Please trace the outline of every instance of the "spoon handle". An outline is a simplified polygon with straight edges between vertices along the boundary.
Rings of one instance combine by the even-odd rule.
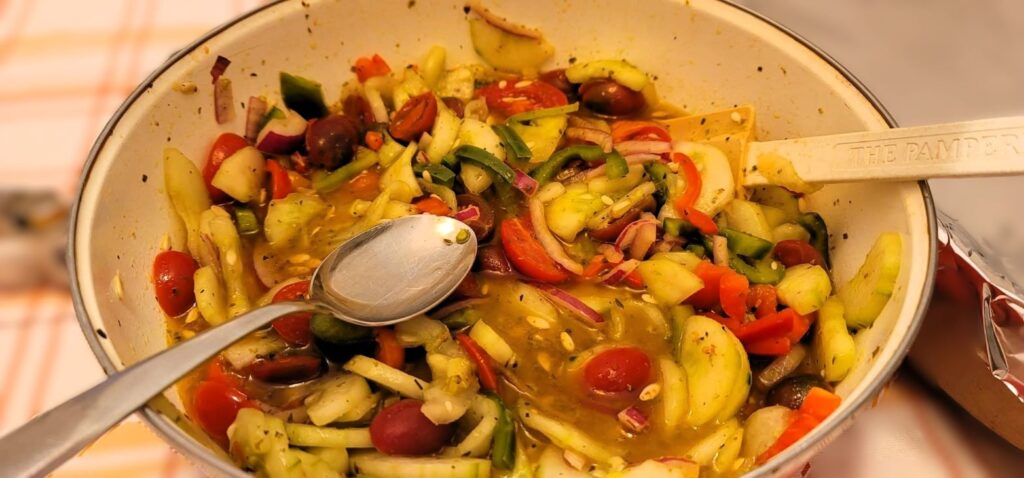
[[[873,181],[901,181],[939,178],[1016,175],[1024,174],[1024,117],[1008,117],[946,124],[892,129],[774,141],[750,143],[746,156],[744,184],[749,186],[769,183],[756,167],[760,155],[774,152],[791,161],[799,177],[809,183],[827,183]]]
[[[258,308],[144,360],[113,375],[94,387],[37,417],[0,439],[0,469],[5,477],[15,478],[42,477],[99,437],[110,428],[218,352],[246,335],[289,313],[315,310],[315,304],[298,302],[283,302]]]

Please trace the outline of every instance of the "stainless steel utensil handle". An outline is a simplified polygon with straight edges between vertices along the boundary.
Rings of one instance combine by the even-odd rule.
[[[153,356],[109,377],[100,384],[39,416],[0,439],[0,467],[4,477],[15,478],[43,477],[134,411],[213,355],[250,333],[289,313],[316,310],[313,303],[285,302],[265,306],[249,312]]]

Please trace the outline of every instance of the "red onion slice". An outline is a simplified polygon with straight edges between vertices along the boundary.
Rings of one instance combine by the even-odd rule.
[[[218,56],[215,61],[214,65],[212,67],[210,72],[212,79],[211,83],[216,84],[221,77],[226,71],[231,62],[230,60],[222,56]]]
[[[618,420],[630,431],[639,433],[646,429],[649,425],[649,419],[638,409],[632,406],[619,412],[617,415]]]
[[[646,256],[657,239],[657,223],[652,221],[647,221],[639,227],[635,238],[631,246],[630,253],[631,258],[641,260]]]
[[[630,259],[622,262],[601,277],[602,282],[606,285],[615,285],[622,281],[627,276],[633,272],[639,265],[640,261],[634,259]]]
[[[615,145],[615,149],[624,156],[636,154],[663,154],[671,151],[671,143],[664,141],[624,141]]]
[[[551,299],[569,311],[588,322],[595,324],[599,324],[604,322],[603,316],[580,300],[571,294],[557,287],[547,284],[534,282],[529,284],[545,293]]]
[[[283,155],[290,154],[300,146],[304,140],[308,122],[298,114],[290,110],[284,109],[284,118],[273,118],[266,124],[257,137],[256,144],[257,149],[266,153]]]
[[[518,169],[513,168],[515,173],[515,177],[513,183],[512,183],[514,187],[522,192],[528,197],[533,196],[539,188],[539,183],[535,179]]]
[[[475,205],[471,205],[467,207],[462,209],[461,209],[454,214],[453,217],[458,220],[464,222],[470,221],[479,218],[481,213],[479,208]]]
[[[618,264],[622,262],[624,258],[623,252],[618,248],[613,245],[609,244],[601,244],[598,248],[598,250],[607,260],[611,264]]]
[[[567,270],[577,275],[582,275],[584,269],[582,265],[578,263],[567,255],[558,239],[553,236],[548,227],[546,221],[543,204],[535,198],[529,200],[529,210],[531,221],[533,225],[534,232],[544,249],[553,260]]]
[[[632,245],[641,228],[646,225],[653,225],[655,228],[655,236],[658,223],[654,217],[646,212],[642,218],[632,222],[625,227],[619,235],[615,242],[615,246],[619,251],[624,251]]]
[[[612,148],[612,136],[608,133],[596,129],[576,127],[571,127],[566,130],[566,137],[568,138],[595,144],[601,147],[605,153],[611,152]]]
[[[223,124],[233,120],[235,115],[232,85],[231,80],[227,78],[219,78],[214,85],[214,105],[215,117],[218,124]]]
[[[245,131],[245,139],[254,144],[260,132],[259,128],[262,120],[266,114],[268,107],[267,103],[262,97],[251,96],[248,101]]]

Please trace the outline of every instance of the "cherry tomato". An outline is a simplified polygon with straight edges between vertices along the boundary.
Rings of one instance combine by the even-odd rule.
[[[574,84],[569,81],[565,74],[565,69],[556,69],[541,74],[538,79],[543,82],[553,86],[565,94],[568,100],[575,101],[579,94],[577,85]]]
[[[430,421],[421,411],[423,401],[411,399],[405,399],[383,408],[372,420],[369,429],[372,444],[379,452],[390,455],[403,455],[416,456],[434,454],[447,444],[455,431],[454,424],[437,425]]]
[[[379,151],[383,147],[384,143],[384,139],[382,133],[375,131],[368,131],[364,137],[364,141],[369,149],[375,151]]]
[[[799,240],[784,240],[778,242],[775,246],[773,254],[775,258],[785,266],[789,267],[801,264],[806,264],[822,266],[824,262],[819,252],[807,242]]]
[[[748,298],[750,291],[749,281],[744,275],[733,272],[723,275],[720,281],[720,301],[723,311],[730,317],[736,319],[741,319],[746,315]]]
[[[212,146],[206,163],[203,168],[202,173],[208,191],[213,202],[218,203],[228,200],[228,195],[212,185],[212,181],[224,160],[229,157],[242,148],[249,146],[248,142],[243,137],[233,133],[223,133],[216,140]]]
[[[522,273],[536,280],[555,283],[569,279],[569,274],[550,257],[533,233],[531,228],[525,219],[517,218],[510,218],[503,221],[500,230],[501,241],[507,257],[513,266]]]
[[[700,309],[711,309],[719,304],[720,290],[720,282],[723,276],[732,272],[729,268],[714,265],[706,261],[702,261],[694,271],[696,275],[702,279],[704,286],[701,290],[689,297],[686,302]]]
[[[271,325],[274,329],[288,344],[301,347],[310,343],[312,339],[312,334],[310,330],[310,321],[313,313],[305,312],[298,312],[275,320]],[[309,290],[310,281],[300,281],[288,285],[279,290],[272,299],[274,303],[286,301],[297,301],[304,300]]]
[[[359,127],[350,116],[334,114],[311,122],[307,128],[305,142],[308,153],[308,161],[313,166],[325,169],[332,170],[351,160],[359,143],[360,137]]]
[[[260,359],[254,362],[251,367],[252,378],[266,382],[287,384],[301,382],[314,378],[322,371],[323,358],[306,355],[291,355],[289,356],[278,356],[267,359]]]
[[[292,192],[292,184],[287,171],[282,167],[278,161],[274,160],[270,160],[266,162],[266,171],[270,174],[271,188],[271,193],[272,199],[282,199]]]
[[[639,392],[642,388],[650,382],[651,370],[651,361],[647,354],[641,349],[634,347],[619,347],[600,352],[588,361],[584,369],[584,381],[592,390],[603,393]]]
[[[375,356],[377,360],[395,369],[401,370],[405,362],[405,351],[398,341],[395,332],[391,329],[381,327],[374,329],[374,333],[377,344],[377,350]]]
[[[477,90],[477,94],[484,98],[490,111],[507,116],[533,110],[568,105],[568,100],[565,94],[556,87],[542,81],[518,81],[504,80],[486,86]]]
[[[228,366],[223,358],[219,356],[211,361],[207,367],[207,374],[205,380],[221,383],[237,388],[240,387],[242,381],[241,378],[231,373]]]
[[[195,301],[193,276],[198,267],[190,255],[177,251],[164,251],[157,255],[153,264],[153,278],[157,301],[167,316],[177,317],[185,313],[191,308]]]
[[[389,66],[383,58],[379,54],[375,54],[371,57],[364,57],[357,59],[354,65],[355,72],[359,81],[364,82],[370,78],[374,77],[387,75],[391,70]]]
[[[196,420],[206,433],[222,444],[227,444],[227,429],[234,421],[239,410],[243,408],[255,408],[255,404],[249,400],[245,394],[236,388],[220,382],[208,381],[201,382],[197,387],[193,399],[193,406]]]
[[[437,100],[432,92],[427,92],[410,99],[396,112],[389,127],[389,131],[392,137],[400,141],[413,141],[432,128],[437,115]]]
[[[646,100],[641,92],[634,91],[611,80],[603,79],[589,81],[580,86],[579,92],[582,105],[597,114],[609,116],[623,116],[635,114],[643,110],[646,105]]]

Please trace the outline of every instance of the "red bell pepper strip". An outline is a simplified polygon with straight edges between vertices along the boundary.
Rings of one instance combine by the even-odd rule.
[[[729,317],[741,320],[746,316],[748,297],[750,290],[749,282],[746,276],[733,272],[724,275],[720,281],[720,301],[722,309]]]
[[[719,304],[721,278],[727,274],[734,272],[727,267],[717,266],[707,261],[703,261],[695,268],[694,273],[704,282],[704,287],[699,291],[688,298],[686,302],[699,309],[712,309]]]
[[[481,386],[490,391],[497,391],[497,377],[493,367],[493,360],[479,345],[476,341],[464,333],[458,333],[455,338],[477,366],[478,375],[480,380]]]
[[[702,233],[706,235],[713,235],[718,234],[719,230],[717,226],[711,217],[698,210],[695,207],[691,206],[683,210],[682,213],[683,218],[685,219],[695,226]]]
[[[666,129],[660,124],[650,121],[624,120],[620,120],[612,123],[611,128],[613,142],[618,143],[631,140],[642,140],[671,141],[671,137]]]
[[[432,196],[416,201],[414,205],[419,212],[440,216],[447,216],[451,214],[451,210],[447,204],[439,198]]]
[[[750,354],[766,356],[781,356],[787,354],[791,349],[791,343],[787,337],[771,337],[744,344],[746,349]]]
[[[813,315],[806,316],[799,314],[790,308],[782,311],[778,314],[785,314],[793,316],[793,328],[788,337],[792,344],[799,342],[808,331],[811,323],[815,316]]]
[[[684,154],[680,153],[673,153],[672,158],[680,167],[684,176],[686,186],[684,192],[674,201],[674,207],[679,214],[686,215],[686,210],[694,205],[702,189],[702,180],[698,170],[692,160]]]
[[[761,464],[782,451],[810,432],[815,427],[823,421],[840,406],[842,400],[839,396],[818,387],[812,387],[808,393],[799,409],[797,418],[788,426],[774,443],[756,459],[757,464]]]
[[[375,54],[371,57],[363,57],[356,60],[354,67],[357,77],[360,82],[364,82],[370,78],[374,77],[387,75],[391,70],[389,66],[383,58],[379,54]]]
[[[376,359],[381,362],[395,369],[401,370],[405,362],[405,351],[398,341],[395,332],[391,329],[382,327],[374,329],[374,333],[377,344]]]
[[[787,338],[792,331],[794,326],[794,318],[792,314],[778,313],[743,324],[736,332],[736,336],[741,342],[748,343],[753,343],[768,339],[779,338]]]
[[[277,160],[271,160],[266,162],[266,167],[267,171],[270,175],[271,183],[271,191],[272,199],[282,199],[292,192],[293,188],[287,172]]]

